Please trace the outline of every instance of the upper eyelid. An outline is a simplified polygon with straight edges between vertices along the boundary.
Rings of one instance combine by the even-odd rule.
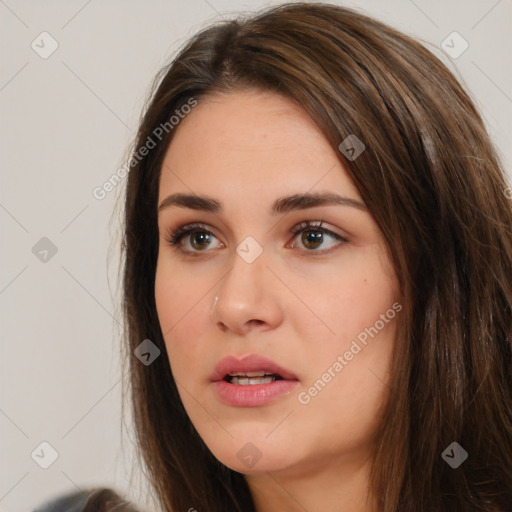
[[[340,241],[344,241],[348,242],[348,235],[344,234],[337,233],[325,225],[322,219],[317,226],[316,221],[313,222],[309,221],[305,221],[298,224],[293,227],[291,231],[295,238],[299,234],[304,231],[317,229],[331,235],[332,236]]]
[[[343,234],[337,233],[334,229],[330,229],[324,222],[324,220],[316,221],[305,220],[295,224],[288,232],[292,234],[296,234],[303,230],[310,228],[311,229],[315,228],[326,231],[343,238],[348,238],[348,233],[343,229]],[[176,233],[182,231],[184,235],[186,231],[203,230],[215,235],[216,228],[214,228],[206,224],[199,222],[193,222],[179,225],[175,228],[167,228],[167,234]]]

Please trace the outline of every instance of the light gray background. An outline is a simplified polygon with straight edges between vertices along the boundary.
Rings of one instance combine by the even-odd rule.
[[[144,481],[134,464],[130,430],[121,447],[119,332],[119,296],[117,285],[119,234],[116,215],[111,218],[121,185],[100,202],[91,195],[94,188],[101,185],[118,169],[136,129],[141,108],[153,76],[184,41],[205,23],[241,10],[253,10],[279,2],[223,0],[129,1],[114,0],[32,1],[0,0],[0,98],[2,183],[0,201],[2,244],[0,272],[1,335],[0,458],[0,510],[12,512],[27,512],[46,499],[66,491],[96,485],[110,485],[144,505]],[[511,0],[445,1],[407,0],[342,2],[362,10],[427,42],[430,49],[444,60],[468,88],[482,112],[510,174],[511,162],[512,75]],[[439,46],[453,30],[459,32],[470,46],[458,59],[450,59]],[[60,455],[48,469],[41,469],[30,455],[42,441],[48,441]],[[60,46],[48,59],[42,59],[30,46],[42,31],[48,31]],[[31,251],[40,238],[49,237],[59,251],[44,264]]]

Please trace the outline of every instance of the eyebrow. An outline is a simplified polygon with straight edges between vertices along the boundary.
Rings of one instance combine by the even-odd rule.
[[[294,194],[290,196],[281,197],[275,201],[270,210],[271,215],[277,215],[290,212],[296,210],[304,210],[308,208],[314,208],[318,206],[327,206],[331,205],[344,206],[348,206],[363,211],[367,211],[366,206],[359,201],[328,192],[322,193]],[[158,208],[159,212],[173,206],[214,213],[222,213],[222,203],[210,197],[191,194],[176,193],[178,194],[172,194],[163,200]]]
[[[269,213],[273,216],[290,212],[290,211],[301,210],[320,206],[335,205],[352,207],[363,211],[367,211],[366,206],[361,202],[357,200],[332,193],[314,193],[296,194],[280,198],[275,201],[272,206]],[[222,203],[208,196],[193,195],[181,193],[175,193],[165,198],[160,204],[158,210],[159,212],[173,206],[215,213],[221,213],[223,209]]]

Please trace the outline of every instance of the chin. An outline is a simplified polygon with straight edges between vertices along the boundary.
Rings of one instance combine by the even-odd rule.
[[[271,472],[278,472],[288,469],[295,461],[290,460],[289,454],[293,452],[293,447],[286,453],[282,453],[282,448],[272,446],[272,443],[254,442],[247,441],[243,443],[237,442],[219,447],[219,450],[212,451],[213,455],[224,465],[237,472],[247,475],[253,475]],[[232,447],[232,451],[229,447],[228,446]]]
[[[241,462],[236,458],[229,457],[229,459],[220,460],[224,465],[237,472],[246,475],[254,475],[272,473],[280,472],[288,468],[288,464],[284,464],[282,460],[281,461],[270,459],[263,457],[259,460],[251,467]]]

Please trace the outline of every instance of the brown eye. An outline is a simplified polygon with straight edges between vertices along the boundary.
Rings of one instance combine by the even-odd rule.
[[[210,234],[206,232],[197,231],[190,234],[189,239],[191,245],[194,249],[201,250],[208,246],[210,242],[210,238],[211,238]]]
[[[305,247],[309,249],[316,249],[322,244],[323,240],[323,235],[324,235],[322,231],[315,231],[309,230],[311,231],[303,231],[301,235],[301,240]]]
[[[190,225],[180,227],[175,231],[169,232],[166,239],[171,246],[175,246],[180,251],[186,253],[193,253],[208,252],[207,249],[211,246],[213,241],[219,239],[208,229],[201,225]],[[222,247],[222,244],[219,240],[218,244]]]
[[[292,233],[297,235],[296,239],[300,237],[300,244],[305,248],[306,252],[314,253],[315,252],[321,253],[334,247],[348,242],[348,240],[341,236],[323,227],[321,222],[318,224],[314,224],[308,221],[297,226],[292,230]],[[292,247],[296,247],[297,243],[292,243]],[[329,240],[334,240],[334,242],[329,243]],[[322,250],[316,250],[320,248]]]

